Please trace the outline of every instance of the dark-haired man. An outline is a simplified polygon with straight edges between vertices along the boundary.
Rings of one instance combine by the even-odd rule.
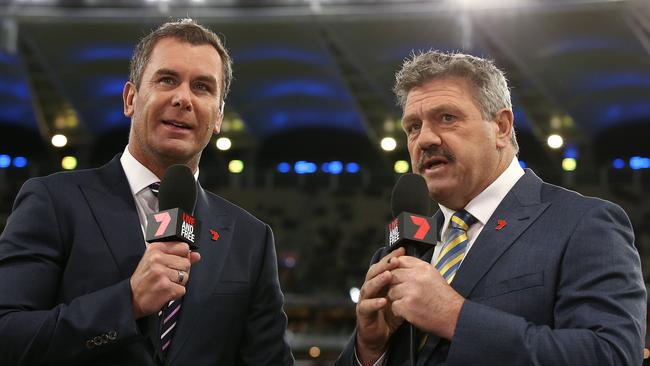
[[[420,331],[413,345],[417,365],[465,365],[552,366],[641,365],[646,311],[646,293],[631,225],[624,211],[610,202],[588,197],[543,182],[531,170],[522,170],[517,160],[518,147],[513,128],[513,115],[508,86],[503,74],[491,61],[463,54],[450,54],[429,51],[406,61],[396,77],[395,91],[403,111],[403,123],[414,172],[425,178],[430,195],[441,207],[434,217],[439,224],[439,243],[420,258],[405,256],[402,248],[390,253],[384,248],[377,252],[365,279],[357,309],[356,333],[338,361],[338,365],[409,365],[410,342],[406,320]]]
[[[188,19],[165,24],[141,40],[133,55],[129,80],[123,89],[124,114],[132,119],[129,141],[122,155],[100,168],[33,179],[25,183],[18,195],[0,242],[0,365],[293,365],[293,358],[285,339],[286,317],[282,310],[283,297],[279,285],[273,237],[270,228],[240,208],[199,187],[195,214],[202,222],[198,252],[191,252],[187,244],[181,242],[145,244],[143,236],[147,215],[158,210],[156,187],[168,166],[185,163],[198,178],[198,165],[202,151],[221,126],[224,101],[232,78],[231,60],[220,39],[211,31]]]

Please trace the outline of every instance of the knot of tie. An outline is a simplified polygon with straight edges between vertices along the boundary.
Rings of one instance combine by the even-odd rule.
[[[439,255],[435,266],[448,283],[452,282],[459,267],[465,255],[468,242],[467,229],[478,220],[465,210],[459,210],[451,218],[449,228],[445,239],[443,248]]]
[[[148,187],[151,191],[155,197],[159,197],[158,196],[160,186],[160,182],[157,182],[150,184]]]

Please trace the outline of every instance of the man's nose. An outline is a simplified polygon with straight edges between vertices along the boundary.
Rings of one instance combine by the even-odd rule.
[[[430,148],[433,146],[440,146],[442,142],[439,134],[433,127],[431,123],[424,122],[422,126],[419,135],[417,139],[417,143],[419,148],[425,150]]]
[[[172,106],[177,107],[183,110],[192,111],[191,92],[189,85],[186,83],[181,83],[176,89],[175,87],[174,93],[172,97]]]

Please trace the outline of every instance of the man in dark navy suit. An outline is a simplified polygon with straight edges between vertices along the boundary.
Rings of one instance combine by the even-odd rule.
[[[340,357],[337,365],[409,365],[409,334],[405,320],[419,329],[413,346],[416,365],[543,365],[552,366],[641,365],[645,333],[646,293],[630,221],[621,208],[607,201],[587,197],[543,182],[531,170],[522,170],[517,161],[518,147],[513,128],[514,119],[508,86],[503,73],[490,61],[468,55],[430,51],[408,59],[397,74],[395,90],[403,110],[403,123],[414,172],[424,177],[431,197],[441,206],[434,218],[439,224],[440,239],[437,245],[419,258],[405,256],[403,248],[390,253],[384,248],[377,252],[365,279],[357,309],[357,327],[352,339]]]
[[[147,215],[159,210],[155,187],[167,168],[174,164],[186,164],[198,178],[198,166],[202,151],[213,135],[219,132],[223,116],[223,105],[232,77],[231,60],[218,35],[188,19],[165,24],[141,40],[134,52],[129,80],[123,89],[124,112],[131,120],[129,143],[122,154],[98,169],[56,174],[27,181],[18,195],[0,242],[0,365],[293,365],[293,358],[285,338],[287,319],[282,310],[283,297],[279,285],[273,235],[268,226],[240,208],[198,186],[195,214],[202,221],[199,250],[193,253],[184,242],[145,244],[143,235]],[[167,314],[160,309],[174,309]]]

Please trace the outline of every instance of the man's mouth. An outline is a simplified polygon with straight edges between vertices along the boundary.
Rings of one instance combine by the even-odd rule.
[[[420,164],[420,171],[422,172],[427,170],[436,168],[443,165],[447,164],[448,162],[447,160],[441,157],[435,157],[428,159]]]
[[[186,123],[180,121],[172,120],[162,120],[162,123],[166,125],[172,126],[177,128],[186,129],[191,129],[190,125]]]

